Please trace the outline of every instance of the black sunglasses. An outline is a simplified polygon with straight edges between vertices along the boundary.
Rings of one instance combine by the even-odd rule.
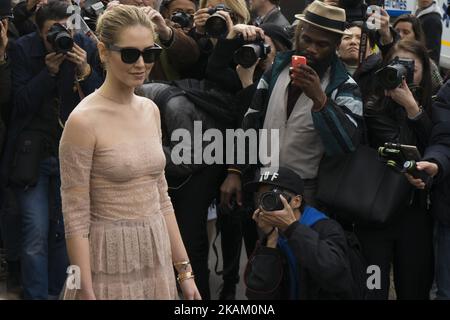
[[[136,62],[142,54],[143,59],[146,64],[154,63],[158,58],[163,48],[156,44],[152,47],[147,48],[142,51],[136,48],[124,47],[120,47],[113,45],[108,45],[108,49],[114,51],[120,52],[122,61],[127,64],[132,64]]]

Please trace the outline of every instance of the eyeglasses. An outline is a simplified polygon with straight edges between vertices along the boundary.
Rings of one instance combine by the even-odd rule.
[[[158,58],[163,48],[156,44],[152,47],[146,48],[142,51],[136,48],[126,47],[120,47],[113,45],[108,45],[108,49],[113,51],[120,52],[122,61],[127,64],[132,64],[136,62],[142,54],[143,59],[146,64],[154,63]]]

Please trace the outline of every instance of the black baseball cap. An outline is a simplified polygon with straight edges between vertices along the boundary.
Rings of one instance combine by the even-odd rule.
[[[251,192],[256,192],[260,185],[271,185],[279,187],[284,190],[290,191],[297,195],[303,195],[304,191],[304,184],[302,178],[296,173],[292,170],[288,168],[284,167],[272,168],[267,168],[263,167],[258,170],[255,177],[254,181],[248,183],[244,185],[245,190]]]

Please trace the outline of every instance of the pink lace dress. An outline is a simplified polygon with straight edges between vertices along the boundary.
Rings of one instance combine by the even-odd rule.
[[[90,261],[94,293],[97,299],[176,299],[177,293],[172,263],[170,241],[164,215],[173,214],[173,208],[167,192],[167,185],[164,174],[165,160],[161,142],[159,113],[155,105],[148,99],[141,101],[145,105],[141,120],[143,132],[139,135],[139,124],[135,125],[138,129],[122,142],[114,143],[120,135],[121,128],[116,127],[109,133],[98,133],[103,129],[100,120],[98,128],[87,125],[78,131],[71,129],[71,118],[67,123],[60,145],[61,187],[62,201],[65,224],[66,238],[88,236],[90,249]],[[82,105],[101,102],[95,93],[83,100]],[[103,139],[103,147],[97,142]],[[98,137],[106,137],[111,136],[112,140]],[[124,130],[125,136],[131,132]],[[140,136],[139,140],[131,137]]]

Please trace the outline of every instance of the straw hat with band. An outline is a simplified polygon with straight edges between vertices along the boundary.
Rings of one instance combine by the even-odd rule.
[[[346,20],[346,15],[344,9],[333,6],[327,5],[320,1],[316,0],[309,5],[306,9],[304,14],[299,14],[295,15],[295,18],[313,25],[319,28],[332,32],[342,34],[348,34],[345,30],[347,25]]]

